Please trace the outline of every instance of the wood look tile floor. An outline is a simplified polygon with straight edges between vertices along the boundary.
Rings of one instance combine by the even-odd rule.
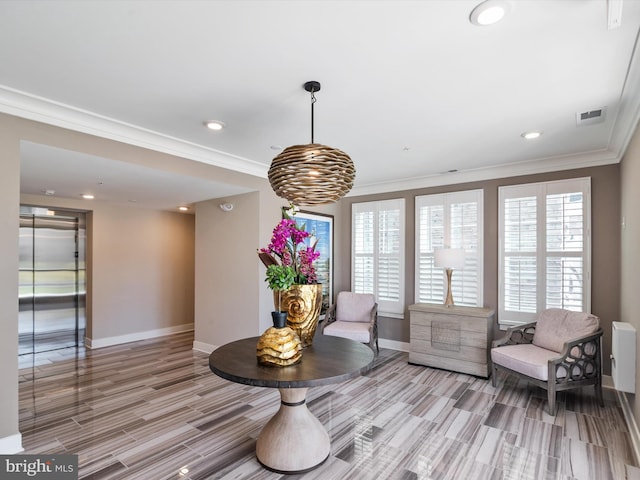
[[[614,392],[605,390],[605,408],[597,406],[591,388],[559,395],[559,412],[555,418],[544,413],[545,391],[504,376],[495,390],[486,379],[408,364],[408,354],[382,349],[370,373],[345,383],[309,389],[308,408],[319,418],[331,436],[331,454],[327,461],[312,472],[287,477],[308,479],[475,479],[640,480],[640,473],[620,407]],[[208,369],[208,355],[192,350],[192,334],[183,334],[96,350],[72,349],[22,358],[20,373],[20,429],[26,454],[63,453],[79,455],[79,478],[129,480],[277,479],[286,477],[263,469],[254,457],[255,441],[262,427],[279,408],[278,390],[239,385],[219,378]]]

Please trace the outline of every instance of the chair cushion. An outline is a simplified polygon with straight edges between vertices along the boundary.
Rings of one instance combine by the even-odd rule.
[[[348,321],[336,321],[326,326],[323,332],[324,335],[328,335],[337,336],[350,339],[362,343],[370,343],[369,330],[370,323],[360,323]]]
[[[350,292],[339,292],[336,301],[336,320],[347,322],[364,322],[369,324],[371,320],[371,312],[375,304],[375,298],[373,294],[358,294]]]
[[[559,357],[557,352],[549,350],[530,344],[519,344],[503,346],[491,349],[491,358],[492,362],[528,376],[544,381],[548,380],[548,359]]]
[[[586,336],[596,332],[599,328],[599,319],[594,315],[581,312],[575,312],[562,309],[548,309],[541,312],[538,316],[533,340],[533,344],[542,348],[560,353],[565,342],[580,337]]]

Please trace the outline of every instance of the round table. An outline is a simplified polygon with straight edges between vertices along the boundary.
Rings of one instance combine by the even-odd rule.
[[[306,395],[309,387],[338,383],[361,375],[371,368],[374,357],[373,351],[366,345],[347,339],[330,336],[318,335],[314,338],[313,345],[304,349],[301,363],[293,366],[281,367],[262,366],[257,363],[256,348],[259,337],[247,338],[226,344],[213,351],[209,358],[210,369],[220,377],[241,384],[279,389],[281,398],[280,409],[263,428],[258,437],[256,445],[256,455],[259,462],[266,468],[275,472],[288,474],[301,473],[314,469],[325,461],[330,453],[330,441],[328,433],[320,422],[306,407]]]

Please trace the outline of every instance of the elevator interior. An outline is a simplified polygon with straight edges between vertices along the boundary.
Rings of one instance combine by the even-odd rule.
[[[31,354],[83,345],[86,325],[86,267],[85,262],[86,234],[85,213],[27,206],[20,206],[19,254],[19,355]]]

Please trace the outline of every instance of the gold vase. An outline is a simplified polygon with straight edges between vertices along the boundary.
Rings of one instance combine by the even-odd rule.
[[[267,329],[261,336],[258,341],[256,349],[258,362],[263,365],[279,367],[283,367],[297,364],[301,361],[302,353],[302,347],[300,339],[296,332],[288,326],[280,326],[274,314],[281,312],[272,312],[274,326]]]
[[[322,302],[322,284],[308,284],[306,285],[294,285],[285,291],[281,292],[281,310],[288,312],[287,325],[297,333],[304,347],[312,345],[320,314]],[[278,306],[278,292],[274,292],[274,305]]]

